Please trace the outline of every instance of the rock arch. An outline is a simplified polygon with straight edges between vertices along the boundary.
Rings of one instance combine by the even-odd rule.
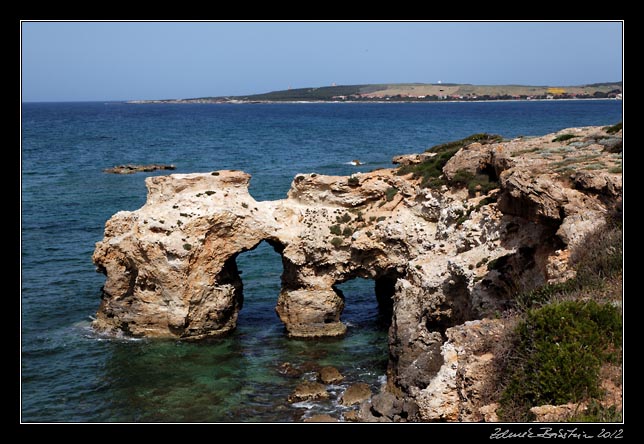
[[[375,280],[375,293],[383,305],[391,302],[388,385],[426,403],[420,405],[422,418],[433,419],[432,405],[442,405],[443,398],[434,399],[440,381],[454,388],[456,353],[449,336],[456,328],[505,310],[516,288],[530,288],[538,283],[558,282],[575,273],[569,267],[570,249],[601,224],[606,211],[621,202],[621,174],[611,170],[576,173],[566,179],[559,172],[555,156],[541,157],[540,148],[557,148],[551,136],[486,144],[473,144],[455,154],[443,168],[446,184],[438,188],[419,187],[420,178],[398,175],[395,170],[378,170],[349,177],[297,174],[285,200],[258,202],[248,193],[249,174],[233,171],[149,177],[147,202],[140,210],[118,212],[106,223],[104,240],[98,242],[92,260],[106,276],[101,302],[94,325],[96,329],[135,336],[198,339],[222,335],[234,329],[243,301],[243,286],[236,263],[237,256],[266,240],[282,255],[283,272],[276,310],[291,337],[341,336],[347,328],[339,320],[345,303],[333,286],[357,276]],[[565,150],[566,162],[583,159],[589,152],[608,164],[614,161],[598,141],[609,137],[603,128],[573,129],[580,136],[589,138],[585,149]],[[485,196],[448,184],[451,176],[462,170],[487,174],[498,181],[498,189]],[[423,161],[415,156],[409,162]]]

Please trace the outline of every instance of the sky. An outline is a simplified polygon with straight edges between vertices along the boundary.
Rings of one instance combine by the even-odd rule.
[[[619,22],[23,22],[21,26],[22,84],[22,101],[110,101],[244,95],[292,88],[375,83],[427,83],[512,84],[566,86],[623,80],[623,23]]]

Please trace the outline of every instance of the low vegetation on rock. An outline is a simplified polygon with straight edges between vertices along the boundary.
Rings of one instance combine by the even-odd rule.
[[[605,394],[602,384],[602,368],[610,364],[621,366],[622,344],[621,284],[622,264],[622,234],[621,221],[613,219],[598,231],[589,234],[571,256],[577,270],[574,278],[559,284],[547,285],[519,295],[516,305],[521,311],[517,325],[507,339],[504,359],[499,372],[502,387],[500,417],[507,421],[529,421],[534,419],[529,409],[542,405],[558,405],[573,402],[587,405],[585,412],[563,419],[574,420],[613,420],[620,416],[621,407],[602,402]]]
[[[464,147],[476,142],[483,144],[491,143],[500,141],[503,137],[496,135],[492,135],[485,133],[477,133],[469,136],[463,139],[434,146],[425,151],[436,154],[417,164],[404,165],[398,168],[397,175],[403,175],[412,174],[414,178],[422,178],[420,185],[425,188],[437,188],[447,183],[443,176],[443,168],[454,154]]]

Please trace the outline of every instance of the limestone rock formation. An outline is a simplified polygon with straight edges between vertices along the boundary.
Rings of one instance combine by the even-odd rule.
[[[235,258],[266,240],[283,258],[282,290],[276,297],[276,310],[291,337],[342,336],[347,328],[340,320],[345,300],[336,285],[357,277],[373,279],[380,308],[390,313],[388,390],[417,403],[421,419],[436,421],[493,419],[493,412],[480,410],[476,384],[464,385],[464,381],[483,379],[491,356],[477,351],[477,337],[494,337],[502,326],[485,318],[508,307],[517,292],[548,282],[557,282],[571,276],[569,249],[603,221],[603,216],[620,205],[621,197],[621,132],[610,136],[600,126],[568,129],[541,137],[515,139],[485,144],[473,143],[457,152],[443,168],[445,184],[436,188],[421,187],[421,179],[397,174],[395,169],[354,174],[350,177],[297,174],[284,200],[258,202],[248,193],[249,174],[227,170],[201,174],[177,174],[147,178],[148,198],[139,210],[118,212],[106,223],[104,239],[97,243],[93,258],[98,270],[107,276],[94,326],[97,330],[130,336],[198,339],[222,335],[234,329],[243,301],[243,286]],[[462,187],[454,178],[485,175],[495,189],[486,194],[480,187]],[[432,153],[399,157],[398,163],[412,165],[432,159]],[[563,134],[574,134],[566,142],[557,137]]]

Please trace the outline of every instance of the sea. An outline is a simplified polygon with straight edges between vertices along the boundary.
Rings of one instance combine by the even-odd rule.
[[[394,155],[420,152],[432,146],[485,131],[509,138],[540,135],[573,126],[608,125],[622,121],[622,102],[614,100],[572,100],[463,103],[308,103],[286,104],[131,104],[118,102],[22,103],[21,192],[21,388],[20,418],[22,422],[297,422],[316,414],[327,413],[341,420],[347,409],[337,402],[345,387],[356,382],[369,383],[375,393],[385,381],[388,356],[387,335],[388,321],[379,314],[372,281],[356,279],[341,285],[346,300],[342,320],[349,326],[345,338],[312,340],[289,339],[275,311],[282,269],[280,256],[264,243],[237,258],[244,285],[244,303],[235,332],[226,337],[206,342],[113,338],[98,335],[89,327],[99,305],[104,276],[96,272],[91,258],[96,242],[102,239],[105,222],[117,211],[141,208],[146,198],[144,178],[169,171],[118,175],[104,173],[103,169],[121,164],[176,164],[176,173],[207,172],[223,169],[240,169],[252,174],[250,192],[257,201],[283,199],[297,173],[340,175],[391,167]],[[300,381],[315,378],[315,367],[334,365],[346,378],[329,389],[329,400],[290,404],[286,399]],[[304,372],[298,377],[281,374],[285,363]]]

